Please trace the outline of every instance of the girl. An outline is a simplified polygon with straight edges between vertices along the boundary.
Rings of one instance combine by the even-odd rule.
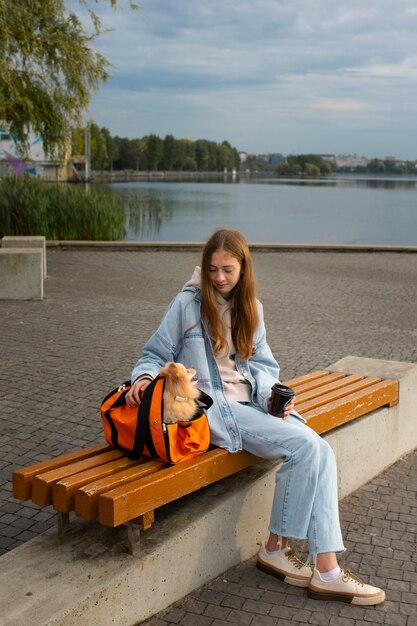
[[[277,473],[268,540],[262,543],[258,556],[257,567],[293,585],[307,588],[310,597],[343,601],[363,605],[375,605],[384,601],[384,590],[365,584],[348,570],[341,570],[335,554],[344,550],[339,521],[335,456],[327,442],[306,426],[303,419],[294,409],[294,401],[287,407],[282,420],[268,414],[268,402],[272,385],[279,380],[279,367],[267,343],[261,303],[256,299],[256,289],[251,257],[246,240],[238,231],[222,229],[215,232],[204,247],[201,265],[170,304],[159,327],[143,348],[143,354],[134,367],[131,378],[134,382],[125,399],[130,406],[140,405],[140,394],[167,361],[175,361],[196,369],[199,387],[213,398],[213,406],[208,412],[212,443],[233,453],[244,449],[262,458],[279,459],[284,462]],[[308,539],[310,552],[314,557],[314,569],[303,563],[287,543],[289,538]]]

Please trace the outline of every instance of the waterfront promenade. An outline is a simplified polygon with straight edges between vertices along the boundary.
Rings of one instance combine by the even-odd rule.
[[[0,377],[0,554],[9,551],[54,525],[53,511],[15,501],[10,494],[12,469],[103,439],[98,407],[105,393],[127,377],[143,343],[156,326],[169,300],[187,279],[199,257],[198,251],[110,251],[104,250],[48,250],[48,276],[43,302],[0,302],[0,331],[2,339],[2,362]],[[417,362],[417,313],[416,308],[417,254],[346,252],[270,252],[253,252],[265,314],[269,342],[280,363],[283,379],[324,367],[349,354],[373,358]],[[344,563],[387,588],[388,601],[381,607],[370,610],[307,600],[303,591],[287,587],[254,569],[252,560],[236,568],[149,623],[217,626],[229,623],[254,626],[290,624],[333,624],[341,626],[381,623],[409,626],[417,624],[416,490],[417,460],[416,452],[342,502],[342,522],[349,550]]]

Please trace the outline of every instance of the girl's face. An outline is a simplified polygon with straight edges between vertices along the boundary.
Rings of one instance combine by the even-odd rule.
[[[226,299],[230,297],[232,291],[239,281],[241,276],[241,263],[233,256],[221,248],[212,254],[209,265],[209,277],[215,289]]]

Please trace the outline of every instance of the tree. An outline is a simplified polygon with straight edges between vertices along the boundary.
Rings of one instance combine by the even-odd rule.
[[[103,169],[107,166],[109,161],[108,156],[106,139],[101,130],[93,121],[90,125],[91,156],[91,166],[93,170],[99,170]]]
[[[209,159],[208,146],[207,148],[208,142],[205,140],[197,140],[195,146],[195,158],[197,166],[198,171],[208,171],[208,166]]]
[[[368,164],[368,169],[370,173],[385,173],[385,169],[386,169],[384,161],[375,158],[375,159],[370,160]]]
[[[176,163],[178,151],[177,150],[177,142],[172,134],[168,134],[170,135],[166,135],[163,141],[163,149],[162,166],[164,170],[174,170],[174,164]]]
[[[108,129],[100,129],[94,122],[90,122],[88,131],[90,135],[91,161],[91,166],[93,170],[103,169],[109,164],[109,155],[107,147],[107,142],[105,132]],[[71,138],[72,144],[72,155],[85,155],[85,135],[86,129],[82,128],[73,129]]]
[[[114,139],[110,134],[110,131],[106,127],[102,127],[101,132],[103,136],[106,143],[106,147],[108,156],[108,165],[110,170],[112,170],[114,161],[118,158],[118,147]]]
[[[138,159],[140,153],[139,146],[135,145],[135,141],[128,138],[115,136],[114,139],[115,147],[117,154],[114,160],[113,165],[114,169],[118,170],[129,169],[133,170],[137,169]]]
[[[316,164],[307,162],[305,165],[304,169],[304,173],[308,176],[319,176],[320,174],[320,170],[318,166]]]
[[[163,154],[163,141],[158,135],[150,134],[147,139],[147,158],[148,166],[149,170],[158,170],[162,160]]]
[[[71,134],[71,127],[80,125],[83,111],[87,108],[91,97],[101,82],[109,78],[109,62],[91,47],[94,40],[102,32],[99,18],[88,6],[89,0],[78,0],[87,9],[90,19],[90,33],[86,28],[80,18],[68,8],[64,0],[0,0],[0,120],[4,121],[23,148],[27,147],[30,129],[42,136],[46,152],[51,154],[56,148],[60,154],[65,153]],[[109,2],[113,6],[120,4],[119,0],[101,0]],[[126,0],[131,7],[136,8],[133,0]]]

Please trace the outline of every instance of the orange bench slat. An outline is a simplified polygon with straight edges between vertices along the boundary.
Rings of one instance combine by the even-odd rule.
[[[72,475],[117,459],[123,456],[123,452],[116,450],[112,450],[80,461],[63,466],[35,476],[33,480],[32,491],[32,501],[41,506],[47,506],[52,504],[52,489],[54,484],[64,477]]]
[[[331,402],[335,402],[353,394],[361,390],[365,389],[369,390],[372,386],[380,382],[381,378],[375,378],[367,377],[359,380],[344,387],[340,387],[331,391],[318,396],[310,400],[296,402],[297,409],[303,416],[312,409],[320,407]]]
[[[304,416],[307,420],[307,424],[317,432],[322,434],[354,419],[369,413],[372,411],[387,405],[392,406],[398,403],[398,381],[394,380],[384,380],[370,387],[366,388],[340,399],[321,406],[305,413]]]
[[[297,397],[303,393],[312,392],[319,394],[323,392],[322,390],[328,385],[338,381],[343,381],[348,377],[344,374],[340,373],[329,373],[328,375],[307,382],[301,385],[294,386],[296,393]],[[363,376],[359,376],[356,378],[364,378]]]
[[[364,379],[364,377],[359,375],[349,375],[335,378],[330,381],[330,376],[326,378],[327,382],[319,387],[308,388],[308,389],[301,391],[297,390],[296,402],[300,404],[316,398],[336,390],[344,388],[353,383],[355,383]]]
[[[101,493],[106,492],[160,470],[167,466],[162,461],[147,459],[144,463],[110,476],[97,480],[77,489],[75,493],[75,509],[76,515],[86,520],[91,520],[98,516],[98,499]]]
[[[69,463],[78,461],[112,449],[105,443],[100,443],[86,448],[78,449],[72,452],[66,453],[57,457],[54,457],[29,466],[15,470],[12,477],[13,487],[13,495],[15,499],[26,500],[31,498],[33,478],[38,474],[48,471],[55,468],[61,467]]]
[[[63,513],[67,513],[74,510],[75,502],[75,494],[76,490],[85,485],[114,474],[115,475],[131,467],[137,466],[145,461],[144,457],[137,460],[130,460],[125,455],[114,461],[97,466],[91,469],[68,476],[63,478],[53,485],[53,494],[52,498],[54,508]]]
[[[284,381],[283,380],[283,384],[292,387],[297,387],[306,383],[317,380],[329,374],[329,370],[318,370],[308,374],[300,376]]]

